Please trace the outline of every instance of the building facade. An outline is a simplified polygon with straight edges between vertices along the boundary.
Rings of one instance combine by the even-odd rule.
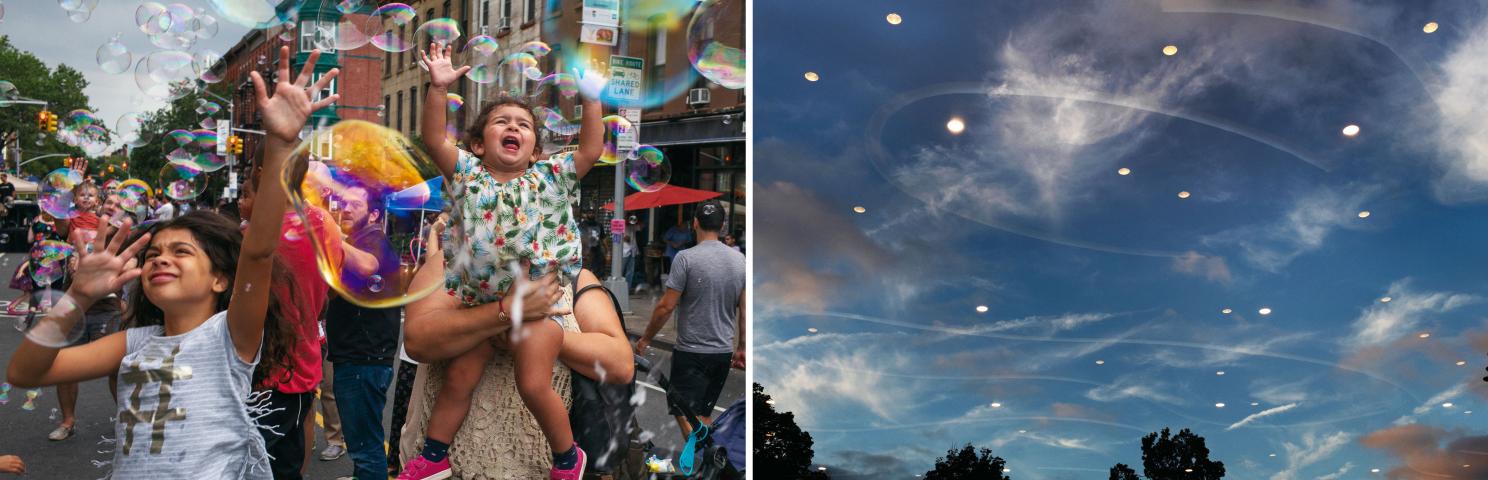
[[[382,52],[371,44],[338,51],[332,46],[342,20],[355,24],[366,24],[375,6],[365,6],[353,13],[343,14],[332,4],[307,3],[301,7],[294,28],[253,29],[225,53],[213,70],[220,74],[231,93],[231,121],[234,127],[250,130],[263,130],[262,118],[254,102],[254,92],[249,73],[256,71],[271,84],[278,80],[275,73],[280,57],[280,47],[289,46],[290,76],[297,75],[309,59],[310,52],[319,46],[326,47],[313,68],[312,84],[332,69],[341,69],[338,75],[325,89],[312,93],[313,101],[334,94],[341,95],[337,103],[312,113],[301,138],[307,138],[316,128],[323,128],[345,119],[382,123],[381,89]],[[244,154],[235,160],[238,175],[246,175],[261,162],[261,135],[238,132],[244,143]]]
[[[462,36],[455,41],[455,52],[459,51],[469,39],[478,34],[481,25],[467,14],[473,2],[469,0],[423,0],[404,2],[416,11],[417,17],[410,25],[398,26],[387,23],[384,28],[393,28],[397,35],[412,42],[414,47],[404,52],[386,52],[373,48],[383,59],[380,75],[374,77],[381,79],[380,103],[385,109],[380,122],[384,125],[400,132],[412,139],[420,136],[421,109],[429,87],[429,75],[419,64],[419,52],[427,50],[429,43],[427,38],[419,39],[413,38],[417,26],[430,20],[441,18],[451,18],[459,22]],[[458,94],[467,101],[467,106],[447,117],[459,130],[465,125],[464,114],[470,107],[471,98],[468,94],[473,83],[467,79],[462,79],[449,89],[450,93]]]

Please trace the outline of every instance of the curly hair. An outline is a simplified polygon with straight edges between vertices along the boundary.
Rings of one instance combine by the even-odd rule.
[[[218,213],[208,211],[194,210],[171,220],[153,224],[132,233],[128,245],[144,233],[171,230],[184,230],[190,233],[210,262],[212,273],[224,276],[228,281],[227,290],[216,295],[214,311],[223,311],[227,309],[232,295],[243,238],[237,223]],[[294,366],[289,357],[298,338],[286,314],[294,306],[282,303],[276,295],[270,295],[260,360],[253,376],[253,385],[260,385],[269,372],[283,372],[281,381],[291,376]],[[135,279],[127,288],[134,294],[128,295],[124,318],[126,327],[164,325],[164,312],[143,294],[142,279]],[[284,285],[295,292],[296,281],[287,265],[279,256],[274,255],[271,280],[274,286]],[[136,259],[139,265],[144,265],[146,252],[141,251]]]
[[[513,106],[523,109],[533,120],[533,125],[535,141],[533,155],[535,159],[543,150],[543,141],[534,109],[534,105],[523,99],[505,94],[502,94],[495,99],[483,106],[473,122],[466,128],[466,141],[467,145],[482,143],[484,130],[490,120],[491,114],[498,108],[504,106]]]

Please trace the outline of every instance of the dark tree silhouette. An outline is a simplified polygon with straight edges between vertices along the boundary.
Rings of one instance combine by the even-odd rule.
[[[1205,445],[1205,439],[1185,428],[1173,436],[1167,427],[1159,433],[1155,432],[1144,437],[1142,443],[1144,475],[1151,480],[1217,480],[1223,478],[1225,471],[1223,463],[1209,460],[1209,451]]]
[[[949,449],[946,456],[937,459],[934,469],[926,473],[924,477],[927,480],[1009,480],[1004,474],[1005,462],[1002,458],[993,456],[990,449],[983,448],[979,451],[969,443],[960,449]]]
[[[1140,480],[1140,478],[1132,468],[1124,464],[1119,463],[1110,469],[1110,473],[1109,480]]]
[[[803,431],[796,425],[793,414],[789,412],[777,412],[769,395],[765,394],[762,386],[756,382],[753,386],[754,427],[753,432],[754,453],[752,466],[755,478],[798,479],[802,478],[823,479],[829,478],[826,473],[812,470],[811,465],[814,453],[812,449],[813,442],[809,433]]]

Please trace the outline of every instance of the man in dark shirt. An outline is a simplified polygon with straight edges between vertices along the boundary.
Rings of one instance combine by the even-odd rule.
[[[326,323],[328,359],[333,365],[333,387],[342,427],[354,465],[354,476],[357,480],[382,479],[387,477],[382,416],[398,350],[401,308],[374,309],[356,305],[339,296],[334,296],[327,302]],[[343,190],[342,224],[348,234],[344,244],[343,283],[347,288],[364,290],[362,298],[375,297],[378,292],[395,290],[387,287],[398,281],[399,259],[381,227],[382,207],[365,188],[358,186]]]
[[[15,186],[9,181],[8,174],[0,173],[0,203],[9,204],[13,198],[16,190]]]

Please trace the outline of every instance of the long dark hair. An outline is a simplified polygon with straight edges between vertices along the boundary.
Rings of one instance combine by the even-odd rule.
[[[216,294],[214,311],[223,311],[227,309],[232,295],[237,266],[243,240],[243,236],[237,223],[218,213],[200,210],[195,210],[167,221],[152,224],[133,233],[129,243],[145,233],[179,229],[189,231],[209,261],[212,273],[226,277],[229,285],[224,292]],[[283,371],[282,381],[292,375],[293,363],[289,361],[289,355],[298,339],[285,313],[292,305],[282,304],[277,296],[270,294],[260,359],[252,382],[259,385],[268,372]],[[142,287],[142,279],[137,279],[129,285],[132,294],[128,296],[124,317],[126,326],[132,327],[164,325],[164,312],[147,298]],[[274,255],[271,282],[274,287],[282,285],[296,292],[296,282],[287,265],[279,256]],[[146,252],[142,251],[137,258],[138,265],[144,265]]]
[[[523,99],[505,94],[502,94],[495,99],[489,102],[481,108],[473,123],[468,126],[466,132],[467,147],[473,149],[473,145],[483,142],[483,131],[490,119],[490,115],[498,108],[504,106],[514,106],[525,110],[533,120],[533,129],[535,141],[533,153],[534,158],[543,151],[543,144],[540,119],[537,119],[532,104]]]

